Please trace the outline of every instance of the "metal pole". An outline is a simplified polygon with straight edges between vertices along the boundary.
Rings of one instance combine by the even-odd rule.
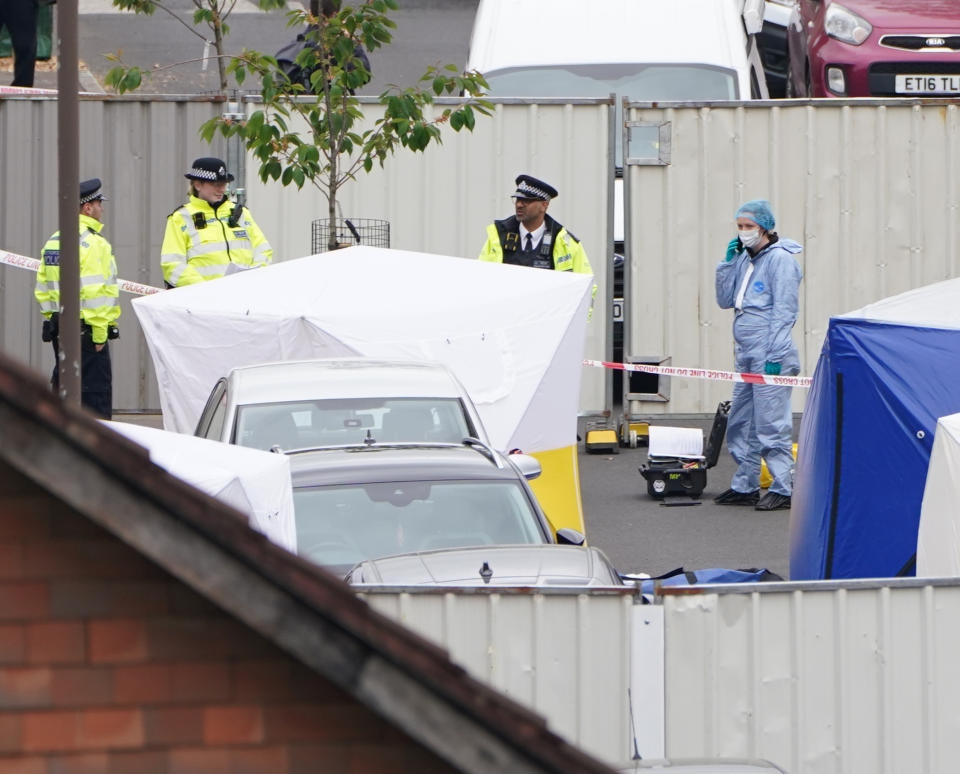
[[[59,176],[58,217],[60,236],[60,276],[59,379],[61,399],[79,406],[81,397],[81,379],[79,249],[79,230],[78,69],[77,0],[60,0],[57,4],[57,26],[59,41],[58,96],[58,166]]]

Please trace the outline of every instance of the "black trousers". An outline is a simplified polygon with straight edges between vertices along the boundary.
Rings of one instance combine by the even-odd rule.
[[[82,333],[81,338],[81,404],[104,419],[112,419],[112,368],[109,350],[109,342],[105,343],[101,351],[97,352],[89,333]],[[54,392],[59,392],[59,343],[56,337],[52,342],[55,355],[55,365],[51,379],[51,386]]]
[[[5,26],[10,34],[14,57],[14,77],[11,86],[32,87],[34,83],[34,75],[37,41],[37,11],[36,0],[0,0],[0,27]]]

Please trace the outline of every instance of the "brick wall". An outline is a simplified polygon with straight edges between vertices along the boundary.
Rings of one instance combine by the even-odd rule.
[[[0,462],[0,774],[153,774],[288,773],[448,772],[449,767],[345,693],[293,659],[264,638],[228,616],[105,531],[71,510]]]

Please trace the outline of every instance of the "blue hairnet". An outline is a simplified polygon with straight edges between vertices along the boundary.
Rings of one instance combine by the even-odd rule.
[[[735,218],[744,217],[754,221],[759,226],[766,231],[771,231],[775,226],[775,219],[770,204],[767,200],[753,200],[745,203],[739,208],[736,214]]]

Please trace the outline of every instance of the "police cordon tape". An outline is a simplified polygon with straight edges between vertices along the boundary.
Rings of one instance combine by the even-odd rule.
[[[26,269],[36,272],[40,265],[40,260],[5,251],[0,251],[0,264],[4,264]],[[163,289],[126,280],[119,279],[118,283],[120,290],[138,295],[147,295],[159,292]]]
[[[618,363],[594,360],[584,360],[583,365],[593,367],[599,367],[669,376],[703,379],[705,380],[798,387],[809,387],[812,381],[811,377],[770,375],[720,371],[714,370],[650,365],[634,363]]]
[[[756,374],[641,364],[618,363],[586,359],[581,362],[586,366],[647,373],[661,375],[719,381],[799,387],[809,387],[812,381],[810,377]],[[36,271],[39,269],[40,260],[4,251],[0,251],[0,263]],[[118,283],[121,290],[138,295],[146,295],[161,292],[160,288],[120,279]]]
[[[55,89],[38,88],[28,87],[0,86],[0,95],[39,95],[46,96],[55,95],[59,92]]]

